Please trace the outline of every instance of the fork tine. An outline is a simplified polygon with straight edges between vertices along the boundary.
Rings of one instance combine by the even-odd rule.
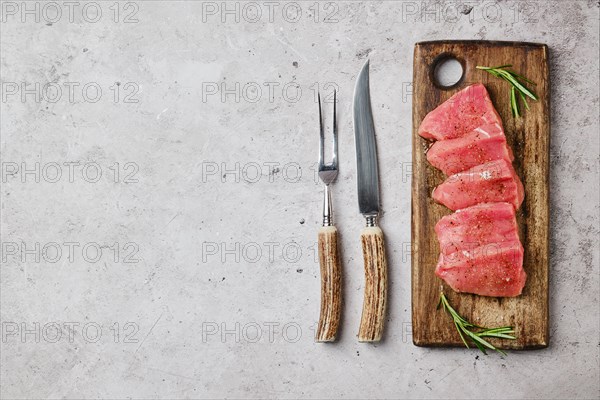
[[[319,128],[320,132],[319,151],[319,169],[323,168],[324,162],[324,132],[322,116],[320,91],[318,94],[319,117]]]
[[[333,109],[333,146],[332,163],[335,169],[337,169],[338,142],[338,134],[336,118],[336,107],[337,103],[336,94],[337,92],[334,88]]]

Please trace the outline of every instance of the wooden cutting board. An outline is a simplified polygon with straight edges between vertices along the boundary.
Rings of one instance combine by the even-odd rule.
[[[465,318],[478,325],[492,327],[511,325],[515,327],[517,340],[490,340],[495,346],[505,349],[530,349],[547,347],[549,339],[548,329],[549,207],[549,174],[550,118],[548,50],[546,45],[529,43],[482,41],[443,41],[416,43],[414,54],[413,111],[412,245],[412,307],[413,341],[418,346],[464,346],[448,314],[437,308],[441,287],[454,308]],[[434,275],[434,271],[439,255],[439,247],[434,228],[441,217],[451,213],[449,209],[434,202],[431,196],[432,190],[444,180],[444,174],[427,163],[425,151],[430,143],[417,135],[418,128],[426,114],[460,90],[476,82],[482,82],[489,91],[491,98],[503,121],[507,140],[515,155],[514,166],[524,185],[526,198],[517,213],[520,236],[524,249],[524,268],[528,276],[522,296],[514,298],[492,298],[455,292]],[[513,118],[509,104],[510,88],[508,83],[474,67],[478,66],[498,66],[512,63],[513,69],[537,84],[531,87],[540,99],[536,102],[530,101],[529,112],[521,104],[522,118]],[[440,61],[450,57],[456,58],[462,65],[464,73],[460,81],[450,88],[444,88],[434,82],[434,70]]]

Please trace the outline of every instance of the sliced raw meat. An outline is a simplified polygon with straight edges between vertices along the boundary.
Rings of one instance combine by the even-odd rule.
[[[526,274],[522,267],[523,259],[523,249],[519,241],[487,244],[470,251],[463,250],[449,255],[441,255],[436,270],[436,275],[445,281],[454,291],[472,293],[485,296],[506,297],[511,297],[520,295],[525,284]]]
[[[510,162],[505,160],[496,160],[450,176],[441,184],[435,188],[432,195],[435,201],[444,205],[452,210],[457,210],[481,203],[496,202],[508,202],[518,209],[524,199],[524,189]]]
[[[454,95],[425,116],[419,128],[418,134],[425,138],[438,140],[451,139],[463,136],[478,127],[489,124],[496,124],[502,127],[502,122],[492,103],[488,93],[484,85],[479,83],[467,87]]]
[[[443,171],[447,176],[458,172],[464,171],[477,165],[483,164],[491,161],[503,159],[511,162],[514,158],[512,152],[507,144],[505,135],[501,126],[497,124],[489,124],[477,128],[466,135],[459,138],[437,141],[432,145],[427,154],[427,159],[433,166]]]
[[[514,208],[510,203],[503,202],[501,203],[484,203],[456,211],[452,214],[444,217],[437,223],[435,228],[442,253],[447,255],[460,250],[472,250],[485,244],[507,242],[519,242],[519,237]]]

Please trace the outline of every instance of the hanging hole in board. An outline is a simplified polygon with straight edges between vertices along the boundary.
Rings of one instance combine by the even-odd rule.
[[[463,64],[456,58],[450,55],[445,55],[438,57],[438,60],[434,63],[432,77],[435,85],[443,89],[449,89],[460,83],[464,75],[464,71]]]

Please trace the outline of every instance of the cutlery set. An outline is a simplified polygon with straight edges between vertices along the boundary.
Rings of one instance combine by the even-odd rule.
[[[369,62],[367,61],[358,75],[353,98],[353,116],[356,152],[358,201],[360,212],[366,220],[366,225],[361,234],[362,250],[364,262],[365,280],[363,306],[358,338],[359,342],[376,342],[381,339],[384,326],[387,290],[387,264],[384,245],[383,232],[377,225],[379,213],[379,188],[375,132],[370,100],[369,85]],[[335,341],[340,322],[342,302],[341,283],[342,271],[341,260],[338,253],[338,232],[333,222],[331,195],[331,186],[338,174],[338,147],[336,117],[336,95],[334,91],[333,134],[333,143],[332,162],[324,165],[324,132],[322,118],[320,95],[319,99],[319,115],[320,135],[318,176],[325,185],[323,208],[323,222],[318,235],[318,244],[321,275],[321,302],[320,315],[316,338],[317,343]]]

